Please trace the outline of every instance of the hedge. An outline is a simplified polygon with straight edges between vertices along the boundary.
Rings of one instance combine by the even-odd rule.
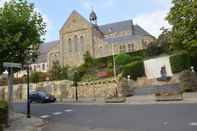
[[[123,77],[128,77],[126,76],[130,75],[132,79],[137,80],[138,77],[141,77],[145,75],[145,73],[143,61],[136,61],[131,63],[130,63],[124,66],[123,69]]]
[[[8,123],[8,104],[6,102],[2,101],[0,101],[0,126],[5,125],[9,124]]]
[[[171,54],[170,61],[172,69],[173,74],[174,73],[178,73],[186,69],[189,69],[190,67],[190,58],[189,54],[185,51],[181,51],[177,53],[176,53],[172,55]]]

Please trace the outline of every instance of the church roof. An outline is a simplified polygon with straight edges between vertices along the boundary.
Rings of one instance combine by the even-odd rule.
[[[128,31],[130,30],[132,33],[131,33],[126,36],[117,37],[109,38],[105,38],[105,39],[108,43],[112,43],[116,44],[121,43],[127,43],[128,41],[135,40],[143,40],[143,37],[146,36],[151,36],[150,34],[138,25],[133,25],[133,21],[131,20],[126,20],[124,21],[118,22],[104,25],[100,26],[99,25],[99,30],[105,35],[117,32]]]
[[[99,26],[99,29],[105,34],[109,34],[115,32],[119,32],[130,29],[132,28],[132,24],[133,24],[132,20],[125,20],[127,21],[123,21],[109,24]]]
[[[47,62],[47,53],[49,52],[49,48],[50,49],[59,43],[59,40],[54,40],[56,41],[53,41],[41,44],[38,51],[39,53],[38,57],[36,61],[36,63],[42,63]]]

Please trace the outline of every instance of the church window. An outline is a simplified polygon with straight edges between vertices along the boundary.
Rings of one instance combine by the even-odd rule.
[[[81,47],[80,45],[81,49],[82,54],[84,51],[84,37],[82,36],[80,36],[80,43]]]
[[[78,50],[78,39],[76,34],[74,37],[74,44],[75,52],[79,51]]]
[[[45,70],[45,64],[42,64],[42,69]]]
[[[120,48],[120,52],[125,52],[126,50],[126,49],[125,45],[121,45]]]
[[[72,52],[72,41],[69,37],[68,44],[69,53],[70,52]]]
[[[134,50],[134,45],[133,44],[129,44],[128,47],[129,52],[135,51]]]

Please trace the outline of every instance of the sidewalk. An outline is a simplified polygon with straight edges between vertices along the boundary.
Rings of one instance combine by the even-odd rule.
[[[141,105],[148,104],[177,104],[196,103],[197,105],[197,92],[193,93],[184,93],[183,96],[183,100],[181,101],[157,101],[155,100],[155,96],[154,94],[150,95],[139,95],[128,97],[125,103],[110,103],[112,104],[129,104],[133,105],[132,104],[136,105],[137,104]],[[78,102],[73,99],[68,99],[64,100],[63,104],[64,103],[69,104],[74,104],[95,105],[93,104],[98,105],[109,104],[109,103],[105,103],[104,98],[95,98],[97,99],[91,98],[79,98]]]
[[[25,115],[17,113],[14,113],[14,114],[11,120],[12,121],[10,127],[4,130],[7,131],[42,131],[42,129],[46,124],[47,123],[42,120],[38,118],[33,117],[29,119],[27,119]]]

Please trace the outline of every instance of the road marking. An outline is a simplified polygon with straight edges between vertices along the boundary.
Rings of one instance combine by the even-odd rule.
[[[163,122],[163,125],[166,126],[168,125],[168,122]]]
[[[61,112],[55,112],[51,114],[55,115],[61,115],[63,113]]]
[[[50,117],[50,115],[44,115],[40,116],[40,118],[45,119]]]
[[[67,109],[63,111],[67,112],[72,112],[74,110],[69,109]]]
[[[197,122],[192,122],[188,124],[191,126],[197,126]]]

